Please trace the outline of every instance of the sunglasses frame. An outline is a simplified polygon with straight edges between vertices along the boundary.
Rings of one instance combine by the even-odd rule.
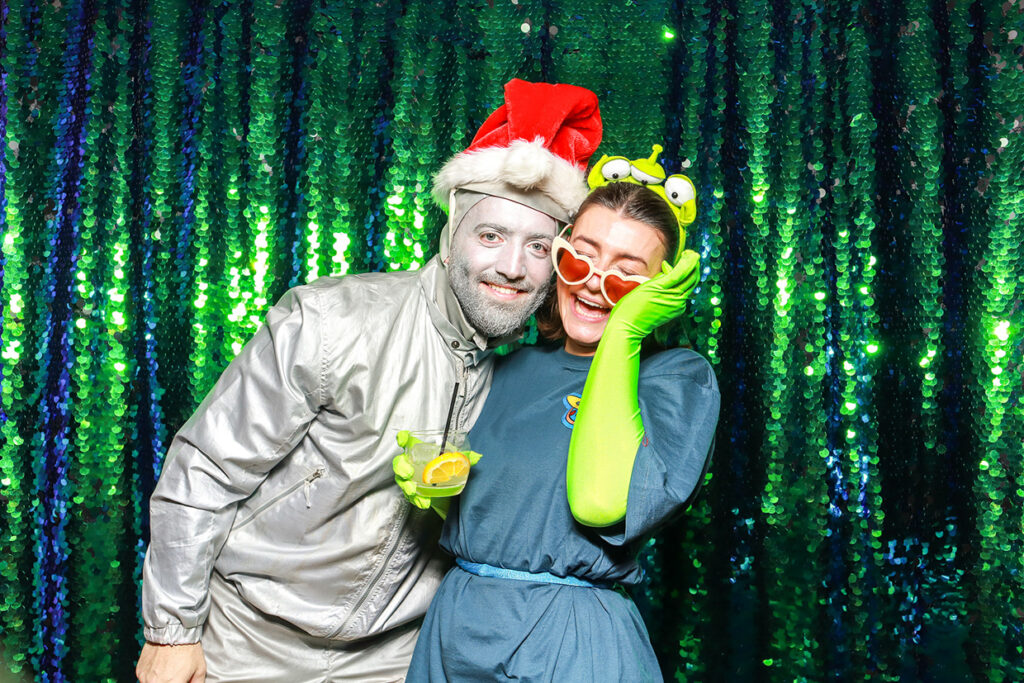
[[[571,229],[572,225],[568,224],[552,242],[551,251],[551,256],[554,269],[559,279],[564,283],[571,286],[585,283],[596,274],[600,279],[600,291],[607,302],[612,306],[616,305],[621,298],[613,302],[606,290],[605,284],[608,275],[613,275],[626,282],[634,282],[641,284],[650,280],[651,278],[639,275],[627,275],[614,268],[603,270],[598,269],[589,257],[578,253],[569,241],[562,236],[566,231]],[[562,250],[567,250],[572,257],[588,265],[589,269],[586,276],[578,280],[569,280],[559,269],[559,256]]]

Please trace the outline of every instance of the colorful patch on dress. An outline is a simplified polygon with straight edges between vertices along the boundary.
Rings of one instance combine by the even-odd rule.
[[[568,395],[563,399],[563,403],[566,408],[566,411],[562,418],[562,424],[571,430],[574,426],[576,414],[579,406],[581,395],[573,393]]]

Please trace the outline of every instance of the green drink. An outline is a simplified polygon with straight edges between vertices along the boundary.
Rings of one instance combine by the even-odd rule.
[[[443,450],[441,443],[443,433],[439,431],[411,431],[412,442],[406,449],[406,454],[414,468],[413,480],[416,484],[418,494],[425,497],[445,497],[457,495],[462,491],[468,478],[469,460],[464,451],[469,449],[468,439],[465,431],[449,429]]]

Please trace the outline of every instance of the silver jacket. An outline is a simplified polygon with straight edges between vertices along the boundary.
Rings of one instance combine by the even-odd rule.
[[[171,644],[199,641],[209,608],[208,583],[215,569],[255,608],[283,619],[314,636],[349,641],[375,634],[422,616],[449,563],[436,547],[440,524],[434,512],[415,509],[405,501],[394,481],[390,461],[399,451],[394,438],[400,429],[443,428],[455,382],[459,383],[454,425],[469,428],[479,413],[491,381],[491,355],[465,334],[465,320],[449,321],[436,302],[435,289],[448,289],[443,267],[435,257],[418,272],[355,275],[322,279],[289,291],[268,314],[265,324],[226,370],[197,411],[174,437],[151,501],[151,540],[145,560],[142,605],[147,641]]]

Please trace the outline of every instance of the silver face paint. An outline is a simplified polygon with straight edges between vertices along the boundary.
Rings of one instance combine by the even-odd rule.
[[[454,237],[448,267],[451,286],[467,319],[481,333],[489,337],[505,336],[519,329],[542,302],[553,284],[549,252],[557,226],[554,219],[529,207],[497,197],[488,197],[475,205],[462,220]]]

